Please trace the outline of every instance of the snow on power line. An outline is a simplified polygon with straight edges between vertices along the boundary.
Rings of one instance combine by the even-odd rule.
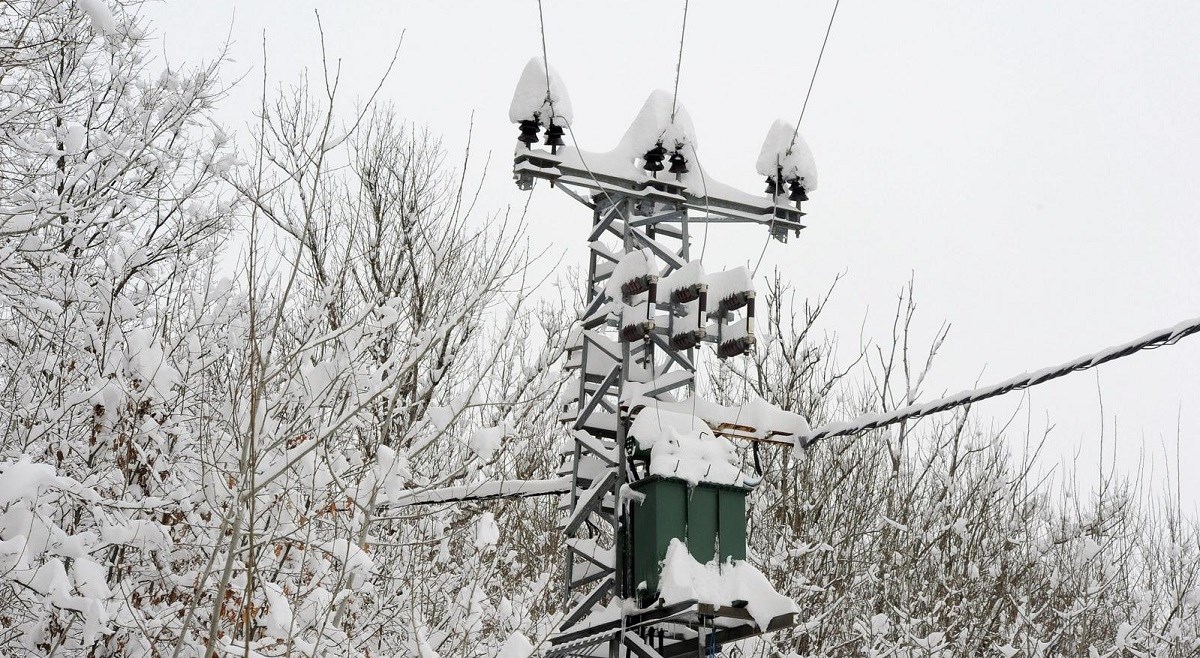
[[[384,500],[379,502],[379,507],[395,507],[504,498],[515,498],[568,493],[570,489],[571,477],[564,477],[536,480],[494,480],[472,484],[431,489],[416,490],[402,493],[396,500]]]
[[[1076,372],[1080,372],[1143,350],[1172,345],[1182,338],[1200,332],[1200,318],[1195,318],[1165,329],[1155,331],[1135,340],[1080,357],[1057,366],[1019,375],[991,386],[965,391],[933,401],[905,406],[891,412],[865,414],[854,419],[826,424],[796,438],[796,450],[803,450],[821,440],[837,436],[856,435],[873,429],[946,411],[1018,390],[1022,390]]]

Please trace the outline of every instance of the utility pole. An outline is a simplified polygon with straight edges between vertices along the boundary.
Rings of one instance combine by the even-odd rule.
[[[667,473],[653,474],[655,454],[644,446],[663,438],[664,424],[679,427],[681,418],[716,440],[736,439],[791,444],[790,437],[808,429],[802,418],[775,409],[763,414],[715,405],[695,398],[697,364],[704,342],[714,346],[720,358],[735,358],[754,347],[754,289],[746,268],[709,274],[692,257],[691,227],[705,223],[759,224],[781,243],[802,230],[800,202],[807,199],[803,179],[776,167],[765,195],[745,194],[706,178],[696,162],[689,120],[664,91],[652,95],[616,152],[595,155],[564,143],[565,91],[540,60],[533,60],[522,77],[509,117],[522,128],[514,158],[514,177],[519,188],[529,190],[539,178],[591,211],[585,307],[567,365],[578,377],[561,403],[560,417],[572,438],[559,474],[571,476],[571,491],[563,497],[561,529],[565,536],[564,616],[547,656],[636,656],[643,658],[716,654],[719,645],[794,625],[794,613],[782,614],[759,625],[740,600],[723,605],[693,600],[665,601],[656,589],[669,539],[681,540],[699,561],[745,558],[745,493],[740,477],[723,485],[684,481]],[[675,463],[676,471],[691,458],[683,454]],[[544,127],[546,150],[537,143]],[[636,437],[639,417],[645,430]],[[701,509],[700,499],[713,501]]]

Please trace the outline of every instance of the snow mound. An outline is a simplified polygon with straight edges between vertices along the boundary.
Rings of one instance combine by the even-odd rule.
[[[620,319],[620,326],[625,327],[641,323],[648,322],[650,319],[648,306],[645,303],[633,305],[621,303],[616,305]]]
[[[629,435],[635,438],[639,446],[644,449],[652,450],[660,438],[666,435],[667,430],[673,430],[678,433],[688,433],[700,430],[710,430],[706,422],[697,416],[684,412],[662,409],[660,405],[645,406],[636,416],[630,426]]]
[[[619,300],[623,298],[622,286],[626,283],[640,277],[651,275],[658,276],[655,267],[655,259],[650,249],[647,248],[626,253],[616,264],[609,278],[605,283],[605,292],[612,299]]]
[[[23,456],[16,462],[0,463],[0,505],[6,505],[20,499],[35,500],[43,489],[54,488],[60,484],[53,467],[47,464],[32,463],[28,456]]]
[[[75,123],[69,124],[63,137],[64,151],[68,153],[75,154],[82,150],[85,143],[87,134],[85,126]]]
[[[471,434],[467,441],[467,447],[484,461],[489,461],[500,448],[504,439],[512,434],[513,428],[507,423],[503,423],[493,427],[478,429]]]
[[[525,635],[519,632],[514,631],[513,633],[501,647],[496,658],[528,658],[536,654],[536,649]]]
[[[757,172],[764,176],[775,176],[781,167],[784,180],[801,179],[806,190],[811,192],[817,189],[818,180],[814,157],[809,147],[802,137],[795,133],[795,125],[783,120],[777,120],[770,128],[765,139],[757,161]]]
[[[475,546],[480,550],[493,547],[498,543],[500,534],[498,525],[492,513],[486,512],[481,515],[476,524],[476,535]]]
[[[743,434],[755,438],[773,438],[777,440],[788,440],[809,433],[811,427],[802,415],[787,411],[756,396],[740,406],[724,406],[699,397],[692,396],[680,401],[660,401],[644,398],[639,402],[645,405],[638,413],[631,426],[630,433],[642,448],[651,449],[669,427],[681,432],[719,428],[723,425],[752,428],[753,431],[740,430]]]
[[[377,446],[376,458],[377,462],[375,476],[376,480],[380,485],[386,500],[393,501],[397,500],[401,497],[404,486],[411,477],[411,473],[406,455],[397,453],[394,449],[384,445]]]
[[[710,301],[710,307],[715,308],[716,303],[741,293],[752,293],[754,289],[751,272],[745,267],[740,266],[719,272],[710,273],[705,277],[709,288],[708,293]]]
[[[704,267],[700,259],[689,261],[660,280],[658,288],[657,301],[661,303],[671,302],[671,295],[675,290],[679,290],[703,283],[707,283]]]
[[[542,58],[536,57],[529,60],[520,77],[510,106],[509,115],[510,121],[517,123],[524,120],[538,120],[544,124],[553,119],[557,125],[569,125],[573,118],[571,103],[565,87],[552,66],[548,76],[545,62]],[[547,77],[549,78],[549,89],[547,89]]]
[[[104,0],[77,0],[78,5],[88,16],[95,31],[102,34],[110,34],[116,31],[116,22],[113,13]]]
[[[280,586],[266,581],[262,586],[267,600],[267,606],[265,619],[266,633],[269,637],[287,639],[291,634],[294,616],[288,597]]]
[[[702,430],[683,431],[667,426],[652,446],[649,474],[686,480],[692,486],[702,482],[731,485],[738,483],[742,475],[735,446],[728,440],[714,435],[701,421],[697,421]]]
[[[672,117],[673,97],[669,92],[659,89],[650,94],[639,113],[625,133],[616,150],[630,159],[639,158],[649,150],[660,143],[669,151],[680,149],[684,150],[685,158],[688,152],[684,146],[697,147],[694,127],[689,114],[681,105],[674,104],[674,117]]]
[[[794,437],[807,433],[810,429],[809,423],[802,415],[787,411],[756,396],[741,407],[742,412],[741,421],[760,430],[769,430]]]
[[[760,629],[766,629],[775,617],[799,612],[797,604],[791,599],[777,592],[760,571],[747,562],[741,561],[719,564],[715,560],[706,564],[698,563],[688,551],[686,545],[677,539],[672,539],[664,559],[660,582],[660,596],[669,604],[692,600],[713,605],[730,606],[736,601],[746,601],[746,609]]]
[[[171,364],[160,342],[151,330],[146,328],[140,328],[129,332],[126,338],[126,348],[123,366],[133,388],[137,391],[143,391],[159,400],[165,400],[183,377]]]
[[[369,577],[375,565],[374,561],[369,554],[357,545],[339,537],[316,545],[326,553],[342,562],[345,566],[348,575],[357,575],[364,578]]]

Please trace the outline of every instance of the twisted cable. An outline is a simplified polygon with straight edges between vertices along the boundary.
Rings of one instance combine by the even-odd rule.
[[[1014,391],[1021,390],[1077,372],[1081,372],[1136,353],[1142,350],[1172,345],[1183,338],[1200,332],[1200,317],[1146,335],[1141,338],[1072,360],[1057,366],[1023,374],[993,385],[963,392],[934,401],[909,405],[890,412],[866,414],[850,420],[826,424],[798,437],[797,444],[805,448],[825,439],[839,436],[858,435],[872,430],[965,406]]]

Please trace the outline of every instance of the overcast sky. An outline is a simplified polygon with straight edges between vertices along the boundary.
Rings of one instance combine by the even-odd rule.
[[[806,207],[808,229],[787,245],[769,244],[760,274],[777,266],[803,295],[815,297],[844,272],[823,327],[853,349],[860,339],[886,341],[897,294],[912,275],[916,281],[918,338],[926,342],[944,320],[953,328],[924,390],[926,399],[1063,361],[1200,315],[1200,198],[1195,181],[1200,170],[1200,49],[1195,41],[1200,2],[842,1],[801,132],[815,153],[821,184]],[[526,201],[511,181],[511,151],[517,131],[506,119],[512,90],[527,59],[540,54],[537,2],[323,2],[247,0],[172,0],[149,8],[170,62],[211,60],[228,33],[234,41],[227,79],[249,74],[224,105],[222,118],[242,133],[258,100],[264,30],[271,84],[293,84],[304,67],[321,67],[314,8],[320,11],[330,56],[341,60],[347,100],[369,94],[402,36],[399,63],[380,93],[410,119],[442,134],[451,153],[460,153],[474,112],[473,156],[491,153],[481,203],[497,210]],[[783,2],[695,0],[690,5],[679,95],[695,121],[701,159],[709,176],[757,193],[763,186],[753,167],[762,140],[773,119],[797,120],[833,0]],[[1130,470],[1145,456],[1154,481],[1163,482],[1180,431],[1185,505],[1194,509],[1200,499],[1200,481],[1187,475],[1200,468],[1200,341],[1200,336],[1031,390],[1026,407],[1035,433],[1053,423],[1047,467],[1079,457],[1085,484],[1096,482],[1102,396],[1107,460],[1115,440],[1118,470]],[[597,152],[613,147],[651,90],[673,86],[683,2],[544,1],[549,58],[570,91],[580,147]],[[535,248],[565,252],[567,261],[582,262],[588,213],[541,184],[533,195],[529,225]],[[758,226],[714,232],[704,260],[710,269],[756,261],[766,235]],[[982,418],[1004,421],[1021,401],[1018,395],[977,406]],[[1011,429],[1006,438],[1018,444],[1023,433]]]

